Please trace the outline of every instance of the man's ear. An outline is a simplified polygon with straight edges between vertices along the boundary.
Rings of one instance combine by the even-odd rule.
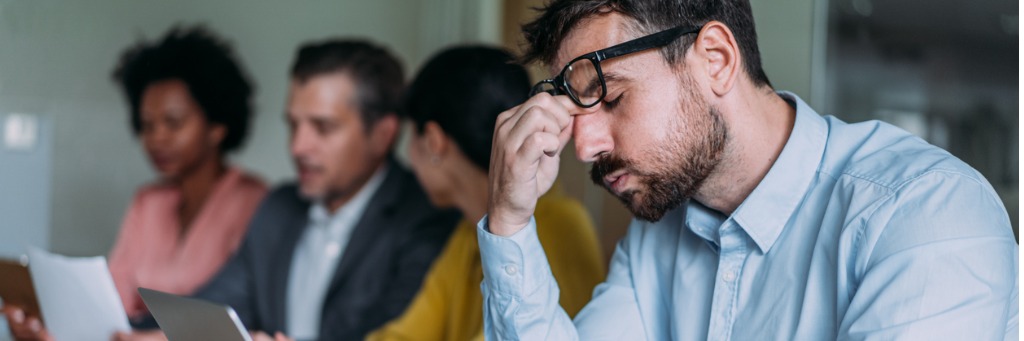
[[[387,154],[392,148],[397,136],[399,129],[399,118],[394,114],[386,114],[375,122],[370,131],[370,137],[371,146],[375,154],[382,155]]]
[[[740,76],[741,64],[739,47],[731,30],[723,23],[716,21],[711,21],[704,26],[693,45],[696,55],[704,67],[709,84],[716,95],[721,96],[729,92],[733,87]]]

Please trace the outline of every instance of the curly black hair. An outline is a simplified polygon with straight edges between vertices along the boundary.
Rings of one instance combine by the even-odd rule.
[[[112,75],[114,81],[120,85],[130,106],[130,126],[137,137],[141,132],[140,108],[142,97],[147,87],[156,82],[168,80],[180,80],[186,84],[190,94],[202,110],[206,119],[211,122],[224,125],[227,132],[218,149],[223,153],[234,151],[240,148],[247,134],[252,113],[251,98],[254,90],[249,78],[238,61],[229,43],[204,26],[198,25],[190,27],[175,26],[158,42],[141,41],[130,47],[123,53]]]

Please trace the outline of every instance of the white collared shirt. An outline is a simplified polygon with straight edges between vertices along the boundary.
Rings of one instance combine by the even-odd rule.
[[[352,232],[362,216],[370,200],[382,184],[387,172],[387,165],[382,165],[353,198],[332,214],[327,209],[321,201],[310,207],[308,224],[294,251],[288,280],[286,310],[287,335],[297,340],[316,339],[319,333],[324,298]]]

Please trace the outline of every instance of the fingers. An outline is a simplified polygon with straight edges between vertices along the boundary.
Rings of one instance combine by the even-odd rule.
[[[41,321],[36,317],[26,316],[23,310],[15,306],[8,305],[3,308],[4,314],[8,322],[8,326],[12,334],[16,340],[45,340],[49,339],[48,335],[43,328]]]
[[[572,116],[586,115],[595,113],[600,110],[602,106],[602,102],[598,102],[598,104],[588,108],[582,108],[575,105],[574,109],[569,111],[569,114]]]
[[[507,133],[515,127],[522,127],[521,120],[532,117],[533,119],[529,122],[537,122],[537,116],[549,115],[557,127],[554,131],[560,131],[560,128],[568,124],[570,115],[567,113],[572,107],[567,107],[565,102],[544,92],[531,98],[527,102],[506,111],[499,115],[496,125],[496,133],[501,133],[502,136],[507,136]]]
[[[542,93],[530,98],[543,98],[539,96],[545,96],[556,102],[559,106],[563,107],[570,116],[584,115],[593,113],[599,110],[601,106],[599,101],[599,104],[588,108],[584,108],[577,105],[566,95],[551,96],[550,94]]]
[[[506,142],[514,146],[522,144],[528,136],[537,133],[544,133],[555,136],[558,136],[564,128],[569,126],[561,124],[559,118],[564,118],[566,122],[570,122],[568,115],[562,115],[540,107],[532,107],[523,113],[520,118],[508,133]]]
[[[567,144],[573,135],[573,131],[572,127],[573,125],[572,121],[576,120],[574,115],[568,126],[564,129],[561,132],[558,136],[558,140],[559,146],[556,154],[560,154]]]
[[[523,159],[538,162],[543,154],[544,155],[551,157],[555,156],[559,150],[559,139],[557,135],[544,133],[534,133],[527,137],[517,152],[518,156]]]
[[[159,330],[154,330],[152,331],[127,331],[129,332],[121,331],[117,332],[112,336],[111,340],[118,341],[142,341],[147,340],[158,341],[166,341],[167,339],[163,332]]]
[[[560,151],[561,147],[558,142],[563,134],[571,134],[571,126],[573,119],[561,101],[546,94],[536,96],[526,103],[516,108],[516,112],[505,119],[504,124],[497,129],[495,142],[502,145],[497,147],[506,148],[507,152],[520,150],[527,145],[527,140],[530,139],[529,146],[536,147],[541,146],[545,155],[552,156]],[[532,150],[521,153],[521,156],[530,155],[540,156]],[[550,137],[540,137],[535,135],[550,135]]]
[[[280,332],[276,332],[273,337],[265,332],[261,331],[250,331],[250,335],[253,341],[290,341],[292,340]]]
[[[16,306],[8,305],[4,305],[3,310],[4,314],[10,324],[23,324],[25,317],[25,315],[23,310]]]
[[[255,341],[269,341],[271,340],[268,335],[262,332],[251,332],[250,335],[252,340]]]
[[[600,105],[589,108],[581,108],[577,106],[566,96],[552,96],[546,93],[539,93],[521,105],[512,108],[499,115],[496,123],[494,141],[494,148],[506,148],[506,151],[518,150],[521,145],[533,134],[537,132],[549,133],[557,136],[559,143],[557,148],[545,148],[544,155],[553,156],[561,152],[572,136],[572,124],[576,115],[589,114],[598,111]]]
[[[40,333],[42,330],[42,324],[40,320],[38,318],[34,317],[28,317],[25,324],[32,333]]]
[[[496,127],[506,125],[515,122],[523,112],[535,106],[555,106],[564,108],[567,112],[572,110],[576,107],[570,99],[566,96],[552,96],[546,93],[539,93],[521,104],[505,111],[496,119]]]

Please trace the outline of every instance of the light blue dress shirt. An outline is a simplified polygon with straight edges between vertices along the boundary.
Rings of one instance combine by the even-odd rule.
[[[481,287],[484,296],[485,332],[488,340],[988,340],[1018,339],[1018,249],[1005,208],[988,182],[979,173],[946,152],[893,126],[875,121],[849,125],[833,117],[821,117],[794,94],[779,93],[797,109],[794,127],[783,151],[764,179],[730,217],[692,201],[670,212],[660,221],[652,223],[634,220],[613,254],[608,278],[594,290],[593,300],[572,321],[558,305],[558,288],[536,234],[536,228],[560,228],[531,224],[508,238],[488,233],[486,216],[479,224],[478,235],[485,277]]]
[[[387,172],[387,166],[383,164],[349,201],[331,214],[321,201],[310,206],[308,224],[294,251],[288,280],[286,318],[288,336],[296,340],[316,340],[320,333],[324,298],[334,277],[337,266],[346,248],[352,232],[362,216],[372,197],[382,184]]]

